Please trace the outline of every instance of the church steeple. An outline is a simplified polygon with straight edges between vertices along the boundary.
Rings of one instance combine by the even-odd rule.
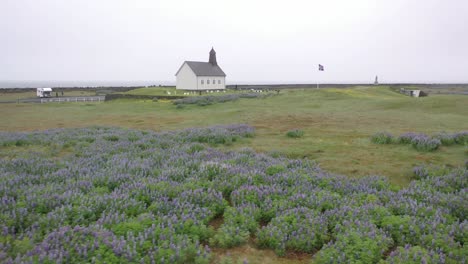
[[[216,53],[214,49],[213,50],[213,46],[212,48],[209,55],[209,63],[213,65],[213,66],[217,66]]]

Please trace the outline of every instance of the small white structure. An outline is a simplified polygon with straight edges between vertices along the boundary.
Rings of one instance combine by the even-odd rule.
[[[37,92],[36,90],[37,97],[43,98],[47,97],[51,97],[52,92],[52,88],[37,88]]]
[[[420,97],[420,94],[421,90],[410,90],[410,96],[415,97]]]
[[[190,90],[194,91],[199,90],[224,90],[226,87],[225,83],[225,79],[226,75],[220,67],[218,66],[216,58],[216,53],[212,47],[209,57],[209,62],[189,61],[185,61],[179,69],[175,75],[176,77],[176,89],[183,90]]]
[[[400,90],[400,94],[401,93],[408,95],[412,97],[421,97],[427,95],[425,94],[419,90],[407,90],[403,88],[401,88]]]

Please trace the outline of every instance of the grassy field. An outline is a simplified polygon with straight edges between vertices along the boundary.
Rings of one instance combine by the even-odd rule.
[[[176,90],[175,87],[148,87],[144,88],[134,89],[126,92],[122,92],[122,94],[139,95],[162,96],[172,95],[176,95],[181,96],[181,95],[192,96],[196,96],[200,95],[196,92],[190,92],[186,91]],[[203,95],[209,94],[210,95],[219,95],[236,93],[240,93],[243,91],[227,90],[217,92],[215,90],[209,93],[203,92]]]
[[[434,152],[419,152],[406,145],[377,145],[370,142],[370,135],[380,131],[386,131],[396,135],[406,132],[421,132],[430,134],[441,131],[454,132],[468,129],[468,96],[437,95],[421,98],[412,98],[396,93],[385,87],[362,87],[352,89],[328,89],[284,90],[279,95],[261,99],[241,99],[237,101],[201,107],[193,105],[178,110],[170,101],[153,102],[149,101],[120,100],[103,103],[58,103],[38,105],[34,104],[5,104],[0,106],[3,115],[0,130],[18,131],[44,130],[49,128],[70,127],[83,127],[95,125],[115,126],[160,131],[191,127],[200,127],[218,124],[245,123],[252,125],[256,128],[256,137],[237,144],[231,148],[251,147],[260,152],[278,152],[294,158],[307,158],[317,161],[321,167],[329,171],[354,177],[369,175],[387,175],[394,184],[406,185],[411,180],[413,167],[421,163],[430,163],[439,165],[458,166],[467,159],[466,147],[460,146],[442,147]],[[297,139],[286,137],[286,132],[292,129],[300,129],[304,131],[304,136]],[[132,92],[142,94],[152,88],[146,88]],[[155,95],[165,91],[160,88],[155,88]]]
[[[9,101],[13,100],[22,99],[37,98],[36,91],[20,92],[9,93],[0,91],[0,102],[3,101]],[[63,96],[93,96],[97,94],[93,91],[65,91]],[[52,97],[55,97],[55,92],[58,92],[59,96],[61,96],[61,91],[62,90],[58,89],[52,93]]]

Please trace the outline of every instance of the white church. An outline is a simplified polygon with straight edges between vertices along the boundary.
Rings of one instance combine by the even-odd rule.
[[[216,58],[216,53],[213,48],[212,48],[209,54],[209,62],[189,61],[184,61],[184,62],[175,75],[176,77],[176,89],[183,90],[218,90],[225,89],[225,79],[226,75],[220,67],[218,66]]]

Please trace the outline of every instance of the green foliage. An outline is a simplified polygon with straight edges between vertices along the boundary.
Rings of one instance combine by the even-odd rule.
[[[446,132],[440,132],[436,134],[435,133],[434,138],[435,138],[440,140],[441,144],[445,146],[449,146],[455,144],[455,138],[453,135]]]
[[[117,256],[110,247],[105,245],[101,244],[96,253],[95,255],[99,257],[96,258],[95,264],[115,263],[125,263],[125,260]]]
[[[295,129],[293,130],[291,130],[286,133],[286,136],[290,138],[300,138],[304,136],[304,132],[303,130]]]
[[[378,227],[382,227],[382,223],[385,218],[386,217],[391,215],[391,214],[390,210],[383,206],[376,206],[371,208],[368,212],[369,217],[370,221]]]
[[[268,167],[265,172],[268,175],[272,176],[279,173],[283,172],[287,169],[284,166],[280,165],[275,165]]]
[[[454,135],[454,140],[457,144],[464,145],[468,145],[468,131],[463,131],[465,132],[461,132]]]
[[[390,233],[392,237],[396,244],[396,245],[403,246],[406,244],[411,243],[413,244],[416,243],[420,236],[420,229],[414,222],[410,216],[406,215],[402,216],[396,215],[390,215],[392,216],[387,216],[382,219],[381,225],[383,229]]]
[[[16,239],[11,236],[0,236],[0,245],[9,245],[9,247],[2,249],[8,249],[8,254],[13,255],[21,255],[26,253],[34,248],[34,241],[30,240],[27,236],[21,239]],[[0,262],[3,258],[3,257],[0,253]]]
[[[199,152],[205,149],[205,147],[201,144],[192,144],[189,149],[188,152],[188,153],[192,154],[194,153]]]
[[[424,138],[422,139],[413,139],[411,143],[414,148],[419,151],[421,151],[428,152],[437,150],[441,144],[440,140],[436,139]]]
[[[394,140],[392,135],[386,132],[379,132],[375,134],[371,137],[371,142],[375,143],[376,144],[391,144]]]
[[[132,142],[138,141],[140,138],[137,134],[133,133],[129,133],[128,138],[129,141]]]
[[[212,105],[213,103],[212,101],[206,100],[199,100],[196,104],[199,106],[205,106]]]
[[[210,245],[217,247],[225,248],[229,248],[241,245],[247,242],[250,234],[249,231],[242,228],[230,225],[223,225],[217,232],[214,237],[210,241]]]
[[[25,146],[30,144],[30,142],[26,140],[22,139],[20,139],[15,142],[15,146]]]
[[[306,208],[299,208],[301,209],[287,211],[275,218],[265,227],[258,231],[257,235],[258,245],[262,247],[274,249],[275,253],[280,256],[284,256],[287,250],[311,253],[321,248],[324,243],[329,239],[326,223],[320,215],[316,211]]]
[[[105,139],[105,140],[114,142],[119,140],[119,137],[116,135],[110,135],[102,137]]]
[[[319,264],[326,263],[358,263],[362,264],[371,263],[377,263],[383,255],[383,252],[390,246],[390,242],[388,241],[382,245],[378,243],[378,240],[367,236],[364,236],[357,231],[352,231],[345,235],[338,235],[337,240],[334,244],[330,244],[323,247],[317,254],[313,263]]]
[[[395,251],[391,252],[389,257],[385,260],[381,260],[378,264],[411,264],[432,263],[438,263],[439,259],[439,255],[435,253],[430,254],[426,249],[419,246],[414,246],[408,248],[398,247]]]
[[[144,222],[139,221],[136,219],[125,222],[113,225],[111,229],[116,235],[122,236],[127,235],[128,232],[132,232],[136,234],[143,231],[151,222],[146,221],[146,223]]]
[[[222,144],[227,145],[231,145],[239,139],[239,137],[235,135],[224,134],[202,134],[197,136],[193,139],[195,142],[212,144],[213,145]]]

